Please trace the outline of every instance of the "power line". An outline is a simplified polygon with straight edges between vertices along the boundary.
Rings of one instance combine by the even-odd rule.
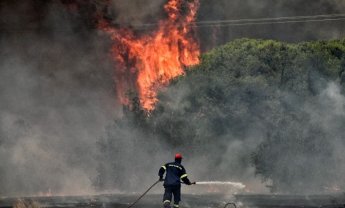
[[[319,22],[338,21],[345,20],[345,14],[326,14],[322,15],[298,16],[273,17],[271,18],[263,18],[241,19],[219,20],[198,21],[190,23],[191,27],[198,27],[196,28],[205,27],[220,27],[243,26],[259,25],[280,24],[303,23]],[[145,24],[136,24],[130,25],[130,27],[141,30],[145,30],[154,27],[158,26],[158,23],[147,23]],[[18,31],[16,32],[25,31],[30,31],[39,29],[41,30],[45,28],[0,28],[0,30],[7,31]],[[57,28],[58,31],[71,30],[66,28]],[[121,24],[116,24],[119,25]]]
[[[191,27],[194,27],[200,28],[203,27],[221,27],[238,26],[242,26],[259,25],[280,24],[299,23],[318,22],[336,21],[345,20],[345,17],[341,17],[343,18],[336,18],[318,19],[300,20],[295,20],[277,21],[269,21],[255,22],[237,23],[229,23],[223,24],[219,23],[215,24],[211,24],[197,25]]]
[[[262,18],[243,19],[231,20],[220,20],[198,21],[191,23],[192,27],[218,27],[235,26],[258,25],[277,24],[300,23],[317,22],[334,21],[345,20],[345,14],[327,14],[325,15],[321,15],[299,16],[288,16],[284,17]],[[141,24],[131,25],[132,27],[137,28],[141,28],[157,26],[157,23],[149,23],[145,24]]]
[[[324,15],[318,15],[300,16],[287,16],[281,17],[263,18],[258,18],[246,19],[228,20],[217,20],[203,21],[193,22],[198,25],[203,24],[223,23],[234,23],[249,22],[272,21],[291,20],[299,20],[308,19],[327,18],[338,18],[345,17],[345,14],[328,14]]]

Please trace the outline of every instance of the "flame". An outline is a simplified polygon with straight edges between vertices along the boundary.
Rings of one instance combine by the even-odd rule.
[[[199,6],[199,0],[190,0],[186,2],[183,0],[170,0],[164,5],[164,9],[167,15],[166,19],[159,21],[157,29],[149,34],[137,36],[131,29],[117,28],[112,26],[105,20],[99,20],[99,28],[109,34],[113,42],[111,54],[118,64],[115,71],[117,94],[122,104],[129,105],[130,103],[126,94],[131,89],[136,89],[142,108],[148,111],[153,110],[157,101],[157,91],[168,84],[173,79],[185,73],[184,67],[198,64],[200,52],[199,45],[194,36],[195,32],[193,28],[197,10]]]

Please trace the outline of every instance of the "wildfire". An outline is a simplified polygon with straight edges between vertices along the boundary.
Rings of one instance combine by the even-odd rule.
[[[117,28],[110,25],[108,21],[101,19],[98,25],[100,29],[108,33],[113,41],[112,52],[112,56],[116,61],[118,65],[115,70],[117,94],[121,102],[126,105],[130,104],[126,93],[131,89],[136,89],[142,106],[145,110],[149,111],[153,110],[157,101],[157,92],[162,86],[166,86],[171,80],[185,73],[184,67],[199,64],[199,57],[200,53],[199,46],[194,36],[193,23],[196,17],[196,13],[199,6],[199,0],[190,0],[186,2],[183,0],[170,0],[164,5],[164,9],[167,15],[166,19],[159,21],[157,29],[149,34],[139,35],[135,35],[132,30],[125,28]]]

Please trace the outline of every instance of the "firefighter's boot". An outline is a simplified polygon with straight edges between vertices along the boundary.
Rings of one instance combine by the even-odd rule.
[[[163,203],[163,207],[166,208],[171,208],[170,205],[170,201],[169,200],[165,200]]]

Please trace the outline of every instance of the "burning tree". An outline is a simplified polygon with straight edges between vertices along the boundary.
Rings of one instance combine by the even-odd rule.
[[[157,29],[149,34],[136,34],[133,30],[126,28],[119,28],[112,26],[106,19],[100,19],[98,27],[102,30],[108,33],[113,41],[112,56],[117,61],[117,66],[115,72],[117,93],[120,101],[125,105],[129,105],[130,103],[126,95],[127,91],[133,88],[137,90],[140,101],[144,109],[150,111],[154,109],[154,106],[157,101],[157,92],[161,87],[166,85],[173,79],[184,74],[184,67],[198,64],[200,55],[199,46],[196,40],[193,26],[199,4],[198,0],[189,1],[177,0],[170,0],[163,6],[167,16],[164,20],[159,21]]]
[[[89,13],[88,18],[93,18],[93,21],[88,21],[88,23],[93,22],[97,28],[109,35],[112,42],[111,52],[111,56],[115,63],[114,77],[118,99],[122,104],[131,106],[131,98],[127,97],[128,92],[135,91],[138,95],[139,100],[143,109],[147,111],[152,111],[157,101],[157,92],[164,86],[168,85],[170,81],[177,77],[185,74],[184,68],[190,66],[195,65],[199,63],[200,50],[198,41],[196,37],[195,22],[197,11],[199,7],[199,0],[168,0],[164,7],[165,17],[156,23],[139,25],[141,30],[139,31],[128,25],[120,25],[113,22],[111,11],[111,1],[107,0],[96,1],[66,0],[61,0],[70,12]]]

